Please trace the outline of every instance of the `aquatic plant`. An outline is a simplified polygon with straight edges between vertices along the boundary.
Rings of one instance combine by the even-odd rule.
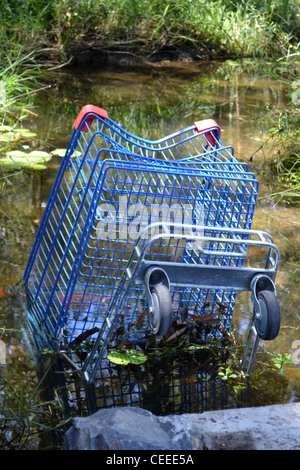
[[[290,354],[285,353],[283,354],[278,354],[271,358],[271,359],[273,362],[275,369],[276,370],[277,370],[280,375],[285,375],[285,370],[284,372],[283,366],[288,364],[292,364],[292,359]]]
[[[271,142],[275,150],[271,158],[266,159],[263,166],[263,171],[271,176],[272,180],[272,191],[266,196],[277,203],[300,204],[300,98],[300,83],[299,79],[300,65],[300,44],[296,46],[290,46],[285,56],[281,57],[277,65],[276,70],[269,70],[268,73],[286,85],[288,89],[289,103],[284,109],[266,110],[265,114],[260,117],[262,125],[269,128],[270,137],[266,140],[269,146]]]
[[[42,398],[44,384],[49,370],[49,368],[40,379],[35,378],[23,377],[23,372],[19,378],[14,370],[6,370],[4,374],[0,374],[0,389],[1,393],[0,398],[0,450],[36,450],[40,447],[44,435],[51,432],[63,430],[66,424],[70,419],[63,408],[63,404],[60,398],[56,392],[51,400],[46,400]],[[29,375],[33,372],[29,371]]]
[[[2,125],[0,128],[0,167],[9,170],[19,169],[24,168],[38,170],[42,170],[47,168],[46,163],[51,160],[52,155],[47,152],[40,150],[34,150],[30,152],[24,152],[23,150],[15,149],[19,146],[28,147],[27,143],[37,135],[26,128],[18,128],[8,125]]]
[[[0,159],[0,166],[2,170],[6,168],[7,170],[25,168],[29,168],[37,170],[46,169],[44,163],[50,160],[51,156],[39,150],[34,150],[28,154],[23,151],[25,147],[29,148],[28,143],[32,144],[33,139],[37,137],[35,133],[28,129],[22,126],[22,122],[31,111],[27,108],[31,106],[34,93],[44,88],[39,84],[38,79],[41,75],[41,71],[34,61],[32,52],[25,54],[21,47],[19,52],[12,58],[8,51],[6,54],[0,53],[0,65],[2,65],[2,69],[0,73]]]
[[[25,105],[29,104],[31,95],[41,88],[38,82],[38,79],[41,75],[41,71],[34,61],[34,54],[32,51],[25,54],[21,47],[17,55],[13,57],[9,50],[5,53],[0,54],[0,63],[1,67],[0,78],[1,89],[0,112],[0,119],[13,120],[22,119],[23,114],[25,114],[23,109]]]
[[[133,364],[140,364],[144,363],[147,359],[147,357],[143,352],[136,349],[132,349],[128,350],[124,349],[126,350],[113,350],[107,355],[107,359],[113,363],[122,365]]]

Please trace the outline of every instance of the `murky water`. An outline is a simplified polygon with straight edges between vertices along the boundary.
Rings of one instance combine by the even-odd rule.
[[[72,132],[74,120],[83,105],[91,103],[106,109],[110,117],[135,134],[152,139],[159,138],[190,125],[195,121],[207,118],[214,118],[221,127],[221,137],[224,144],[234,146],[236,158],[248,162],[254,153],[254,169],[261,184],[260,199],[256,208],[253,227],[271,233],[281,252],[282,257],[276,283],[282,318],[281,331],[276,339],[263,345],[265,350],[274,354],[292,353],[294,363],[285,367],[286,376],[272,375],[273,382],[278,377],[279,391],[265,393],[264,382],[259,383],[251,404],[258,405],[282,402],[298,401],[300,397],[300,344],[300,328],[299,293],[300,279],[299,256],[300,244],[298,234],[300,224],[299,209],[270,203],[265,197],[270,189],[268,183],[259,172],[259,162],[268,157],[269,148],[257,151],[269,135],[259,118],[266,108],[283,108],[287,100],[285,86],[266,75],[263,66],[251,63],[205,63],[197,65],[165,64],[150,71],[114,70],[98,70],[94,68],[82,70],[68,70],[46,79],[49,88],[37,94],[34,108],[23,124],[38,135],[29,144],[30,148],[50,151],[54,148],[66,147]],[[0,181],[0,276],[0,289],[12,285],[22,278],[35,236],[61,160],[56,156],[48,165],[49,169],[39,173],[23,172]],[[17,313],[12,317],[4,296],[1,300],[0,325],[6,350],[6,363],[0,366],[4,375],[11,367],[22,377],[35,374],[34,369],[26,352],[26,346],[17,319]],[[249,299],[243,295],[235,308],[234,327],[244,338],[252,312]]]

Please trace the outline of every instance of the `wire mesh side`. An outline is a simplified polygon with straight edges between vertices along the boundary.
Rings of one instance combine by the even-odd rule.
[[[256,199],[257,182],[245,174],[239,178],[217,177],[199,169],[196,174],[193,167],[165,166],[162,172],[155,161],[151,167],[140,162],[127,162],[123,152],[119,152],[124,159],[96,161],[85,158],[79,160],[70,156],[60,178],[60,185],[52,202],[51,212],[44,226],[44,230],[27,278],[27,284],[31,297],[38,303],[44,320],[57,336],[63,327],[69,342],[85,330],[97,327],[103,322],[112,296],[119,283],[132,250],[138,231],[152,220],[169,220],[192,223],[202,222],[207,225],[246,228],[250,227]],[[174,289],[173,298],[175,311],[192,300],[204,315],[209,313],[216,303],[226,304],[227,312],[223,319],[225,328],[229,327],[235,294],[230,292],[226,293],[186,291],[180,293]],[[196,263],[200,261],[194,251],[188,250],[184,243],[177,240],[173,245],[161,243],[153,248],[150,257],[163,260],[179,259]],[[124,310],[132,312],[130,324],[135,323],[138,310],[145,308],[145,296],[140,287],[132,290],[129,303]],[[111,156],[110,150],[103,150],[103,155]],[[223,259],[214,262],[224,263]]]
[[[74,124],[76,130],[73,134],[71,141],[71,146],[76,145],[76,142],[80,136],[87,135],[86,143],[91,142],[96,134],[102,135],[105,141],[109,140],[117,149],[122,147],[130,152],[150,157],[163,158],[167,160],[171,160],[178,158],[183,158],[183,154],[188,153],[188,155],[201,155],[207,152],[208,147],[223,147],[220,141],[220,129],[216,122],[212,120],[197,121],[191,126],[155,141],[143,138],[135,135],[123,129],[120,125],[109,118],[106,111],[91,105],[83,107]],[[97,149],[102,148],[98,144]],[[194,137],[198,137],[194,142]],[[175,156],[172,152],[174,148]],[[169,152],[164,155],[164,151]]]

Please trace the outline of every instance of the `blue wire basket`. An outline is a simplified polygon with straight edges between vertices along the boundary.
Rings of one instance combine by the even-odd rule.
[[[258,189],[258,182],[245,163],[238,162],[234,157],[233,147],[222,145],[219,126],[211,119],[195,122],[192,126],[156,141],[147,140],[129,133],[110,118],[105,110],[88,104],[82,109],[75,122],[72,137],[56,178],[24,275],[24,281],[30,310],[33,314],[33,329],[43,338],[41,347],[65,347],[80,337],[88,337],[94,341],[94,346],[82,368],[88,380],[93,381],[100,362],[105,355],[109,344],[120,337],[143,342],[151,332],[159,336],[167,335],[173,322],[195,321],[207,326],[200,331],[204,340],[223,338],[230,328],[237,292],[241,290],[251,290],[259,311],[261,306],[258,296],[261,291],[271,291],[272,310],[277,309],[274,281],[280,255],[269,234],[251,230]],[[256,268],[244,266],[251,246],[267,249],[263,264]],[[267,312],[263,321],[273,325],[271,337],[279,326]],[[256,315],[253,320],[255,335],[260,325]]]

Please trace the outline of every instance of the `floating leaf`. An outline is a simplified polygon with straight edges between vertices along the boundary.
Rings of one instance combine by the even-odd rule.
[[[0,166],[4,166],[9,168],[10,169],[14,169],[19,168],[24,165],[20,164],[22,163],[15,162],[11,159],[10,159],[2,158],[4,159],[0,159]]]
[[[30,160],[34,159],[37,161],[43,161],[45,162],[51,160],[52,156],[48,153],[43,151],[37,150],[38,151],[33,151],[28,154],[28,158],[32,159]]]
[[[184,349],[194,351],[206,349],[209,349],[209,347],[205,345],[195,344],[191,344],[193,345],[190,345],[184,348]]]
[[[64,157],[66,153],[66,149],[62,148],[58,148],[50,152],[52,156],[53,155],[60,157]]]
[[[67,151],[67,149],[63,148],[58,148],[52,151],[51,150],[51,155],[53,155],[59,157],[64,157]],[[79,151],[76,151],[76,153],[74,153],[70,156],[73,157],[79,157],[83,154]]]
[[[129,350],[130,361],[131,363],[136,364],[141,364],[147,361],[147,356],[142,353],[141,351],[135,350],[131,350],[130,352]]]
[[[22,151],[18,150],[14,150],[6,153],[6,160],[11,159],[13,162],[18,163],[31,164],[40,163],[44,163],[50,160],[51,160],[51,156],[46,152],[40,151],[33,151],[29,153],[28,154]]]
[[[42,164],[31,164],[26,168],[36,170],[43,170],[47,169],[47,166]]]
[[[16,133],[5,133],[1,134],[0,132],[0,141],[3,142],[15,141],[20,139],[20,135]]]
[[[3,142],[8,142],[13,139],[14,135],[13,133],[7,133],[3,134],[0,134],[0,141]]]
[[[22,134],[32,133],[29,129],[25,128],[14,128],[13,131]]]
[[[36,137],[37,135],[36,133],[31,131],[27,129],[21,128],[17,128],[13,130],[18,133],[23,137],[28,138]]]
[[[0,166],[4,166],[10,169],[22,168],[26,168],[38,170],[44,170],[48,166],[41,164],[47,161],[45,156],[29,156],[31,155],[21,151],[15,150],[16,151],[11,151],[7,153],[5,158],[0,159]]]
[[[15,159],[16,158],[26,158],[28,154],[22,151],[18,150],[13,150],[6,153],[6,155],[7,157],[11,157]]]
[[[120,351],[114,350],[116,351],[112,351],[108,354],[107,358],[113,363],[121,365],[125,365],[129,364],[130,361],[128,359],[125,351]]]
[[[37,134],[28,130],[29,129],[19,128],[13,128],[10,126],[0,126],[0,140],[3,141],[8,141],[9,139],[8,140],[9,137],[14,139],[14,140],[18,139],[22,137],[28,139],[36,136]]]
[[[137,350],[133,349],[134,350],[114,350],[109,353],[107,357],[111,362],[120,365],[126,365],[130,363],[137,364],[141,364],[143,363],[147,360],[147,356],[146,356],[141,352]]]
[[[48,157],[50,156],[49,153],[48,153],[44,151],[38,150],[36,150],[31,152],[27,155],[32,156],[36,156],[41,157],[39,156]]]

